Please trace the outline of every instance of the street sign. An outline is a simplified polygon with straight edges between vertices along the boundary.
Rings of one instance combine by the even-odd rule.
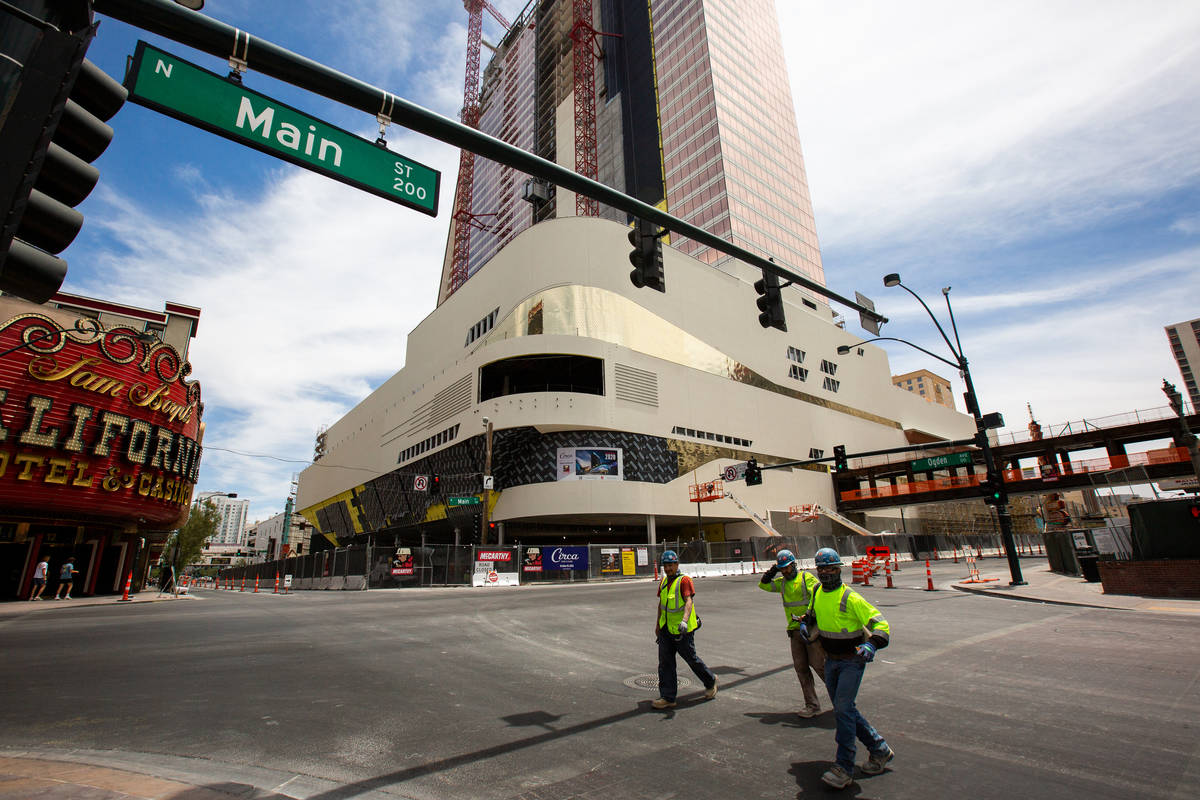
[[[746,461],[738,464],[725,467],[723,471],[723,476],[724,480],[729,481],[740,480],[744,478],[747,466]]]
[[[912,472],[922,472],[950,467],[967,466],[972,465],[972,453],[968,451],[958,452],[915,460],[911,464]]]
[[[481,501],[479,497],[475,496],[456,497],[452,496],[447,498],[447,505],[450,507],[455,507],[480,504]]]
[[[425,475],[418,475],[414,476],[413,489],[414,492],[424,492],[428,491],[429,485],[429,478]]]
[[[344,183],[432,216],[436,215],[441,173],[304,113],[140,41],[124,82],[133,102]]]

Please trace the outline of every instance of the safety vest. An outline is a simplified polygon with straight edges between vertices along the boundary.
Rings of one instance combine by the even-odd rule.
[[[818,578],[808,573],[798,570],[795,578],[790,580],[780,575],[767,584],[759,582],[759,588],[765,591],[780,593],[783,609],[788,623],[787,628],[791,630],[799,627],[803,617],[810,606],[819,586]]]
[[[816,591],[812,606],[816,619],[817,629],[816,633],[826,645],[827,652],[841,653],[850,652],[858,645],[873,637],[882,640],[881,646],[886,646],[890,637],[890,627],[879,611],[859,594],[844,584],[832,592],[823,590]]]
[[[671,635],[679,635],[679,623],[683,620],[683,612],[686,605],[686,599],[679,591],[679,587],[682,582],[682,575],[677,575],[674,580],[665,577],[660,584],[659,593],[659,612],[658,623],[660,628],[665,628]],[[687,620],[687,628],[689,632],[694,632],[698,626],[698,621],[694,596],[690,614]]]

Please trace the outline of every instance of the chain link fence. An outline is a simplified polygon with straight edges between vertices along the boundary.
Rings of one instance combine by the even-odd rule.
[[[360,545],[327,550],[271,562],[227,568],[218,573],[219,588],[251,590],[257,580],[260,591],[274,591],[276,579],[281,590],[352,590],[450,586],[514,585],[532,583],[562,583],[653,578],[660,574],[658,565],[664,550],[675,550],[685,573],[697,577],[756,573],[770,566],[781,549],[791,550],[803,568],[812,568],[815,550],[831,546],[847,561],[866,554],[866,547],[888,547],[900,562],[947,558],[968,552],[979,557],[1004,557],[1000,535],[923,535],[889,534],[879,536],[780,536],[728,541],[669,541],[652,544],[525,545],[488,547],[443,544],[403,547]],[[1041,535],[1016,535],[1017,550],[1020,555],[1041,555],[1044,551]]]

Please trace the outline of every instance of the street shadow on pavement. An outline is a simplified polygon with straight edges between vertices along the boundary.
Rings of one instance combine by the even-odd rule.
[[[636,707],[622,712],[557,729],[549,728],[549,720],[560,719],[546,711],[536,711],[513,715],[500,719],[508,725],[546,727],[547,731],[526,738],[440,759],[423,764],[351,783],[310,796],[306,800],[347,800],[374,790],[382,790],[428,775],[435,774],[571,736],[626,721],[647,713],[661,713],[652,708],[650,699],[639,701]],[[743,676],[735,680],[721,683],[721,689],[726,689],[792,670],[792,664],[788,664]],[[677,708],[666,711],[665,716],[669,718],[676,711],[707,702],[720,702],[720,695],[712,701],[704,700],[702,691],[680,699]]]
[[[163,800],[292,800],[292,798],[266,790],[259,789],[248,784],[236,783],[220,783],[203,786],[191,787],[175,794],[163,795]]]
[[[821,776],[833,765],[831,761],[803,761],[793,762],[788,772],[795,777],[799,789],[796,796],[800,798],[817,797],[826,797],[849,798],[858,797],[863,790],[857,778],[847,787],[843,789],[835,789],[827,785],[821,780]]]
[[[832,730],[836,729],[836,718],[829,710],[811,718],[803,718],[794,712],[749,712],[744,715],[759,720],[762,724],[773,725],[780,725],[784,727],[801,729],[814,728]]]

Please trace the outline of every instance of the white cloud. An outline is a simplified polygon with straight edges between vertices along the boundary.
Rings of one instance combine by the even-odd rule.
[[[982,7],[932,1],[900,5],[863,2],[778,4],[819,229],[823,239],[914,240],[936,231],[944,238],[990,236],[1004,240],[1040,228],[1072,228],[1130,202],[1131,196],[1200,175],[1200,154],[1193,133],[1200,121],[1200,6],[1186,1],[1157,3],[1151,15],[1138,5],[1119,2],[1060,3],[1020,2]]]

